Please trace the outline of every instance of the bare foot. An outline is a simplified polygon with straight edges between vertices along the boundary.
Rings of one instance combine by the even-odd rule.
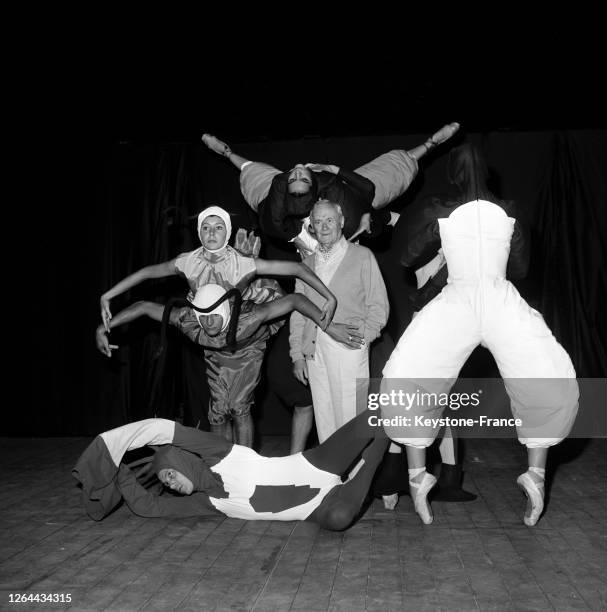
[[[208,134],[203,134],[202,139],[203,143],[210,149],[215,152],[221,155],[227,156],[231,151],[229,146],[212,135]]]

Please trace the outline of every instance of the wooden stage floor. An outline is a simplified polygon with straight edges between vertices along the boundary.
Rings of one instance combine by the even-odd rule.
[[[410,497],[402,497],[395,513],[386,511],[376,499],[360,522],[345,533],[326,532],[309,523],[249,522],[233,519],[142,519],[131,514],[124,506],[100,523],[86,518],[81,505],[81,493],[69,472],[90,438],[22,439],[0,438],[0,469],[1,475],[0,610],[74,609],[79,610],[345,610],[607,610],[607,440],[568,440],[552,451],[552,466],[556,465],[546,513],[534,529],[521,524],[525,501],[514,480],[524,468],[525,451],[515,440],[471,440],[467,442],[465,487],[480,496],[472,503],[433,503],[435,524],[424,527],[413,512]],[[71,603],[10,603],[11,594],[65,595],[70,594]],[[268,455],[283,455],[288,444],[285,437],[266,438],[261,450]]]

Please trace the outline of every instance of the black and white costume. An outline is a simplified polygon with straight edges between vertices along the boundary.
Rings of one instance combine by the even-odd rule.
[[[329,529],[343,530],[352,523],[366,498],[370,483],[389,442],[380,428],[368,425],[368,410],[340,429],[322,445],[304,452],[285,457],[264,457],[247,447],[230,443],[221,437],[164,419],[149,419],[129,424],[101,434],[84,451],[73,471],[74,476],[82,483],[85,508],[92,518],[100,520],[112,510],[122,498],[134,513],[143,516],[197,516],[222,514],[231,517],[252,520],[312,520]],[[146,445],[169,445],[165,449],[182,454],[180,464],[172,467],[184,471],[194,485],[194,494],[185,496],[155,495],[139,484],[133,472],[121,462],[125,453]],[[363,466],[346,482],[342,484],[341,477],[362,452]]]

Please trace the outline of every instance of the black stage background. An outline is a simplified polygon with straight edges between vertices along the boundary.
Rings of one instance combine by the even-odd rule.
[[[328,162],[353,168],[392,148],[412,148],[445,122],[460,120],[470,138],[482,145],[499,179],[498,193],[520,204],[532,229],[533,251],[530,277],[517,285],[525,297],[542,312],[555,334],[571,355],[579,376],[607,376],[605,315],[607,208],[607,138],[600,99],[587,88],[583,97],[574,79],[564,95],[563,84],[548,70],[542,80],[531,77],[512,83],[507,74],[483,84],[483,97],[469,87],[463,96],[456,80],[413,78],[388,87],[377,73],[374,87],[355,90],[344,74],[339,89],[328,91],[325,83],[306,95],[282,85],[278,97],[268,81],[251,73],[214,83],[195,97],[183,94],[163,108],[166,97],[154,98],[151,85],[125,79],[110,91],[99,86],[90,114],[80,109],[61,148],[49,143],[39,154],[32,181],[42,183],[47,197],[21,213],[34,222],[26,254],[37,303],[25,343],[25,406],[20,402],[7,410],[5,435],[89,435],[157,412],[196,420],[207,393],[202,377],[193,386],[184,375],[184,352],[194,349],[172,333],[168,368],[157,407],[147,405],[155,363],[152,356],[158,344],[158,325],[140,320],[116,334],[121,348],[110,361],[96,352],[93,333],[99,321],[99,295],[113,284],[139,267],[166,260],[197,246],[194,215],[209,204],[223,205],[233,216],[233,227],[256,228],[256,219],[240,195],[237,169],[199,143],[200,134],[208,131],[229,142],[236,153],[286,169],[298,161]],[[413,281],[398,264],[398,228],[373,245],[389,289],[392,311],[387,333],[395,340],[411,318],[408,297]],[[390,208],[401,213],[429,193],[446,191],[445,164],[449,144],[423,159],[414,186]],[[255,413],[260,433],[287,433],[290,413],[263,387]],[[136,299],[165,299],[185,292],[185,282],[175,278],[145,284],[112,302],[113,313]],[[262,255],[275,258],[279,247],[265,240]],[[46,183],[37,167],[47,166],[52,179]]]

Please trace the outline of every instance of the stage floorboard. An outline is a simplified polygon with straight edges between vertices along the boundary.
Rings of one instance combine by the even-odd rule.
[[[100,523],[90,520],[85,514],[71,469],[91,438],[0,438],[1,493],[0,608],[10,610],[48,609],[103,610],[345,610],[607,610],[607,440],[568,440],[551,451],[551,482],[546,513],[534,529],[521,524],[526,500],[515,484],[516,476],[525,469],[525,450],[514,440],[467,440],[464,487],[480,496],[471,503],[433,503],[435,524],[425,527],[414,513],[410,497],[402,497],[395,512],[385,511],[380,500],[374,500],[362,519],[345,533],[332,533],[305,522],[250,522],[227,518],[167,520],[138,518],[123,506]],[[60,594],[71,596],[71,603],[10,603],[11,594]],[[289,443],[286,436],[263,439],[262,454],[285,455]]]

